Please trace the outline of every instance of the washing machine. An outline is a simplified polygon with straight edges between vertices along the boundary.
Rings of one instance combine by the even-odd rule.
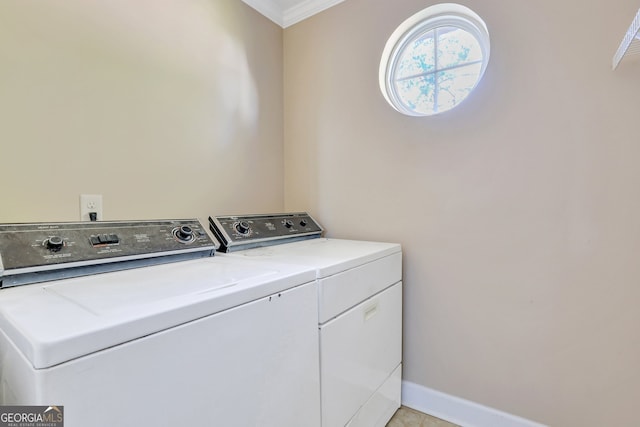
[[[306,267],[214,256],[214,243],[198,221],[171,220],[95,223],[0,224],[0,405],[37,405],[63,408],[65,427],[206,425],[213,426],[320,426],[317,320],[317,286],[314,272]]]
[[[315,271],[318,295],[318,316],[321,398],[321,418],[323,427],[372,427],[385,426],[400,405],[402,328],[402,252],[399,244],[324,238],[322,228],[308,213],[286,213],[288,214],[216,216],[209,217],[210,227],[220,243],[220,250],[226,257],[239,258],[248,262],[259,260],[308,267]]]

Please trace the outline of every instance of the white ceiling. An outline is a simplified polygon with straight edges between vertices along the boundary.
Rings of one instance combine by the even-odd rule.
[[[282,27],[285,28],[311,16],[344,1],[345,0],[242,0],[247,4]]]

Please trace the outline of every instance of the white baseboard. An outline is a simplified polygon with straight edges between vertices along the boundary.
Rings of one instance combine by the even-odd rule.
[[[403,380],[402,385],[402,405],[464,427],[547,427],[547,426],[507,413],[460,398]]]

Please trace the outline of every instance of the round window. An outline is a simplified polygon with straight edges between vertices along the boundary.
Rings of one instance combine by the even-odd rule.
[[[427,116],[437,114],[452,109],[466,98],[476,86],[481,79],[488,63],[490,50],[489,35],[486,25],[478,15],[466,7],[456,4],[446,3],[428,7],[409,18],[396,29],[387,42],[382,55],[379,73],[381,91],[390,105],[400,112],[412,116]]]

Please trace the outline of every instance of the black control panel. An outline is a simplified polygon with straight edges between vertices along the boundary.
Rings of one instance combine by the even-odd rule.
[[[197,219],[181,220],[135,221],[53,223],[0,224],[0,286],[5,287],[116,270],[214,255],[214,243]]]
[[[290,213],[257,215],[223,216],[209,217],[210,228],[220,242],[220,251],[228,252],[255,247],[265,246],[319,237],[322,235],[323,229],[308,213]]]

